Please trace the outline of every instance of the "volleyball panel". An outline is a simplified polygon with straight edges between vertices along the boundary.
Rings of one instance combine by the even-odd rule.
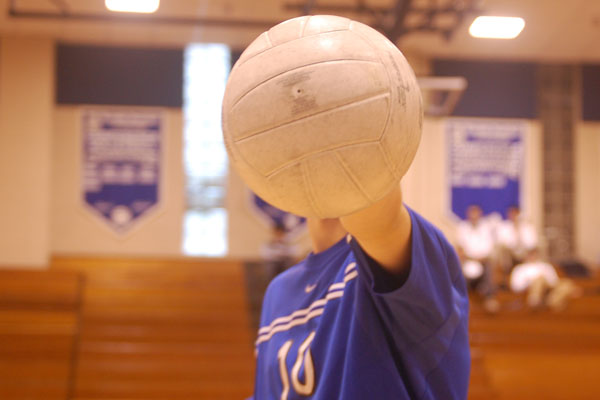
[[[274,27],[267,32],[273,47],[299,38],[335,31],[347,30],[351,22],[349,19],[337,16],[304,16],[291,19],[280,24]]]
[[[392,42],[373,29],[363,24],[352,22],[349,29],[369,42],[378,53],[390,76],[391,105],[390,120],[385,134],[382,138],[382,148],[394,166],[394,172],[399,178],[405,174],[414,158],[420,142],[422,127],[423,111],[421,93],[412,69],[403,55]]]
[[[254,88],[281,74],[310,65],[337,60],[355,60],[379,62],[379,58],[370,43],[348,30],[326,33],[302,38],[273,47],[259,53],[241,63],[237,63],[229,78],[223,104],[225,110],[229,112],[241,98]],[[252,43],[248,49],[252,49]]]
[[[271,200],[281,208],[285,210],[291,210],[299,215],[322,218],[331,218],[347,214],[365,206],[369,202],[364,195],[348,176],[333,152],[327,152],[306,159],[289,167],[279,173],[275,174],[269,178],[270,185],[278,187],[277,194],[267,193]]]
[[[343,147],[336,152],[339,162],[343,164],[354,181],[356,181],[370,202],[377,201],[386,195],[394,184],[398,182],[397,178],[394,174],[385,155],[382,150],[379,142]]]
[[[363,208],[370,204],[370,200],[357,184],[352,179],[337,158],[334,153],[326,153],[316,157],[311,157],[305,161],[305,174],[311,197],[314,201],[313,210],[319,218],[330,218],[342,216]]]
[[[329,150],[342,148],[347,145],[378,140],[384,129],[389,108],[389,96],[385,93],[364,100],[360,100],[345,106],[339,107],[311,116],[300,119],[290,124],[275,128],[236,142],[232,151],[241,154],[241,162],[245,162],[262,176],[267,176],[289,163],[297,162],[308,156]],[[331,172],[324,170],[320,173],[326,174]]]
[[[281,74],[256,87],[243,97],[231,110],[231,116],[228,120],[228,128],[235,142],[307,117],[315,117],[330,110],[388,93],[389,82],[385,69],[381,64],[361,61],[343,60],[314,64]]]

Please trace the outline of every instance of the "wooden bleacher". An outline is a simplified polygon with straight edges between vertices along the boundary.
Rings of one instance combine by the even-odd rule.
[[[473,358],[469,400],[494,399],[498,400],[545,399],[551,400],[568,399],[579,400],[600,398],[600,380],[597,375],[600,364],[600,291],[587,290],[587,294],[570,302],[566,310],[556,313],[548,310],[532,311],[522,306],[522,297],[504,292],[499,297],[504,310],[495,315],[486,314],[476,302],[472,302],[470,324],[470,336]],[[588,289],[600,288],[600,279],[577,282]]]
[[[51,270],[80,272],[85,276],[86,282],[83,294],[81,325],[73,400],[136,399],[242,399],[252,394],[254,357],[242,264],[238,262],[202,260],[161,260],[54,258]]]
[[[80,274],[69,272],[9,270],[0,270],[0,399],[7,400],[41,399],[46,400],[63,400],[70,397],[73,388],[72,383],[75,364],[81,290]]]
[[[0,270],[0,400],[14,400],[209,399],[242,399],[252,393],[254,361],[252,341],[255,333],[251,326],[243,265],[234,261],[177,259],[168,260],[55,257],[49,271],[18,271]],[[518,306],[521,298],[504,292],[500,297],[504,309],[498,315],[487,315],[476,302],[472,302],[470,323],[472,354],[470,400],[571,399],[600,399],[600,380],[595,377],[600,361],[600,278],[581,282],[588,294],[572,301],[564,312],[556,314],[546,310],[534,312]]]

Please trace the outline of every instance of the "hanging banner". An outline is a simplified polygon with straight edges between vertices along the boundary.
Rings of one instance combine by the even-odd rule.
[[[83,142],[83,180],[82,185],[84,201],[99,217],[117,233],[124,233],[136,222],[159,202],[159,189],[161,169],[161,140],[163,125],[161,112],[111,108],[84,110],[82,120]]]
[[[452,213],[462,219],[466,219],[466,210],[469,205],[479,205],[485,214],[498,213],[504,217],[509,206],[519,206],[520,201],[522,174],[524,162],[524,138],[526,127],[524,122],[490,120],[449,120],[446,128],[449,147],[449,176],[451,207]]]
[[[296,233],[301,232],[306,225],[306,218],[298,216],[282,210],[270,204],[254,193],[250,191],[251,208],[257,213],[259,217],[267,222],[267,224],[273,227],[278,226],[288,233]]]

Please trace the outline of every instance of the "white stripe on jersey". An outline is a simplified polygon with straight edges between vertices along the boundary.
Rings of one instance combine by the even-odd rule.
[[[256,346],[263,342],[270,340],[272,336],[276,333],[288,330],[295,326],[304,324],[309,321],[309,320],[322,314],[324,310],[324,307],[320,307],[312,310],[302,318],[297,318],[286,324],[282,325],[278,325],[272,329],[269,333],[262,334],[256,341]],[[324,298],[327,300],[342,297],[344,291],[337,291],[331,292]]]
[[[353,262],[349,264],[348,265],[346,268],[344,273],[346,274],[351,270],[356,268],[356,264],[357,263]]]
[[[326,302],[325,298],[313,302],[308,308],[298,310],[294,312],[290,315],[278,318],[274,320],[267,326],[263,327],[259,329],[259,335],[268,331],[278,324],[288,322],[292,319],[298,317],[306,315],[310,310],[312,308],[320,306]],[[357,267],[355,262],[349,264],[345,271],[345,276],[343,282],[331,284],[327,292],[343,289],[345,287],[345,283],[356,276],[356,270],[353,275],[347,272]]]
[[[329,300],[342,297],[345,286],[347,282],[355,278],[359,274],[355,269],[357,263],[350,263],[345,271],[346,273],[343,282],[335,283],[329,286],[328,292],[324,298],[314,301],[309,307],[298,310],[287,316],[277,318],[268,325],[259,329],[259,336],[256,341],[255,345],[257,346],[261,343],[270,339],[275,333],[287,330],[295,326],[303,324],[309,321],[309,320],[322,314],[325,306]]]

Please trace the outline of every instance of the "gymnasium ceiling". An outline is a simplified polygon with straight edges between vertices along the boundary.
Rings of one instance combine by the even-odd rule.
[[[321,0],[162,0],[158,13],[146,16],[112,13],[104,9],[104,0],[0,0],[0,34],[47,36],[70,42],[159,46],[177,46],[194,41],[227,43],[236,48],[243,48],[255,37],[273,24],[304,13],[344,15],[378,27],[397,39],[396,43],[403,50],[430,57],[447,58],[526,60],[538,60],[564,62],[600,62],[600,0]],[[520,36],[513,40],[476,39],[469,36],[467,30],[474,17],[481,14],[519,16],[526,20],[526,27]]]

